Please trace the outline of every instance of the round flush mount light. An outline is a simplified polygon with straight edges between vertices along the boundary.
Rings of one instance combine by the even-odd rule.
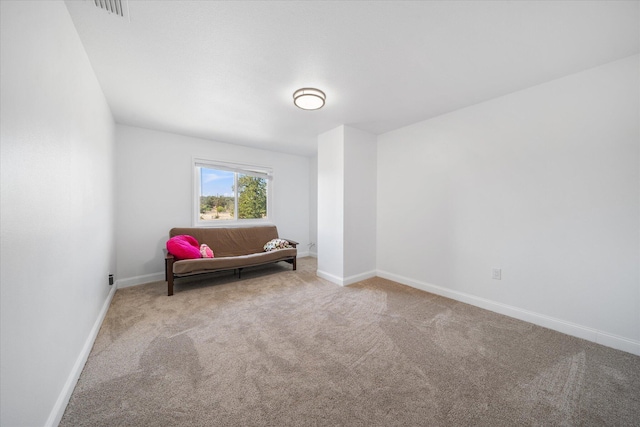
[[[324,106],[325,102],[326,96],[324,92],[318,89],[312,88],[302,88],[295,91],[293,95],[294,100],[294,104],[298,107],[305,110],[315,110],[319,109]]]

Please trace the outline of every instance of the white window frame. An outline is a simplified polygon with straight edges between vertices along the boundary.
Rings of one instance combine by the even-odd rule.
[[[267,224],[272,223],[273,175],[273,171],[272,167],[236,163],[224,161],[217,161],[194,157],[192,160],[193,182],[192,203],[192,222],[194,227],[236,227],[257,224]],[[265,218],[243,219],[236,218],[232,220],[200,220],[200,197],[201,185],[200,181],[201,177],[200,170],[201,167],[234,172],[235,203],[234,214],[238,216],[237,174],[247,175],[266,179],[267,183],[267,213]]]

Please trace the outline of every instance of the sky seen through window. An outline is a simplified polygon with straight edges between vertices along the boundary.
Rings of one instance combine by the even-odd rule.
[[[233,197],[234,172],[228,171],[209,169],[203,167],[201,170],[201,196],[215,196],[219,195],[229,197]]]

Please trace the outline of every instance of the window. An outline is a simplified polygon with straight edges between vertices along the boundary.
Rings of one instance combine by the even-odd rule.
[[[194,225],[213,225],[222,223],[227,224],[236,222],[265,221],[269,218],[269,196],[271,188],[272,173],[271,168],[194,159]]]

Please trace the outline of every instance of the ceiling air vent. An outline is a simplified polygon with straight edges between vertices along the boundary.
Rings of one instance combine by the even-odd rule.
[[[120,16],[124,17],[129,14],[127,9],[126,12],[123,8],[123,3],[125,3],[125,6],[128,10],[128,0],[93,0],[95,6],[104,10],[110,13],[113,13]]]

